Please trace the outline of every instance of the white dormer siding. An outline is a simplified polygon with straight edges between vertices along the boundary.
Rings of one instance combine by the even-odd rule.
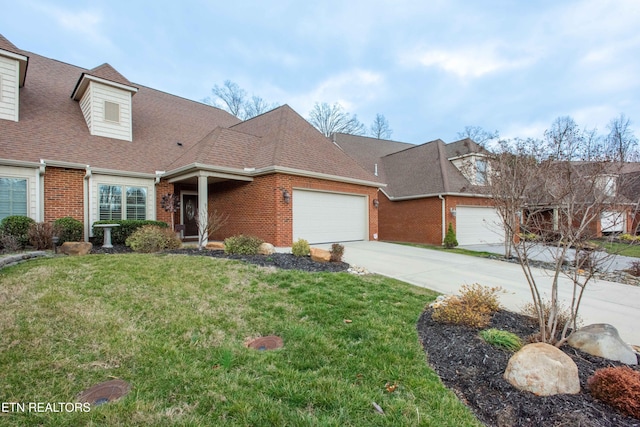
[[[128,141],[132,141],[132,116],[131,112],[132,94],[130,91],[121,89],[101,83],[95,81],[91,81],[80,101],[80,106],[91,134],[97,136],[119,139]]]
[[[15,121],[19,121],[19,60],[2,55],[0,50],[0,119]]]
[[[481,154],[471,154],[463,156],[449,159],[459,171],[460,170],[467,180],[473,185],[487,185],[487,180],[489,172],[489,166],[487,161],[487,157]]]

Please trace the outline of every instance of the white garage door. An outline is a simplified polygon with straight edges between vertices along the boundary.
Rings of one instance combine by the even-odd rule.
[[[620,233],[625,231],[625,217],[624,213],[620,212],[612,211],[606,211],[601,214],[601,231],[604,233]]]
[[[330,243],[344,241],[366,240],[368,235],[368,223],[367,200],[366,196],[340,194],[302,190],[293,190],[293,242],[301,238],[313,243]]]
[[[504,243],[504,231],[501,219],[498,213],[494,208],[486,207],[464,207],[458,206],[456,209],[456,235],[459,245],[487,244],[488,243]]]

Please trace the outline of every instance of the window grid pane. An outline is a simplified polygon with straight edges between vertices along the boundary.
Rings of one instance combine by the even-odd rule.
[[[27,216],[27,180],[18,178],[0,178],[0,220],[8,216],[15,215],[20,215]]]
[[[127,211],[127,219],[144,220],[146,219],[146,188],[134,187],[127,187],[127,197],[126,201]]]
[[[120,186],[100,185],[99,188],[99,220],[118,220],[122,219],[122,189]]]

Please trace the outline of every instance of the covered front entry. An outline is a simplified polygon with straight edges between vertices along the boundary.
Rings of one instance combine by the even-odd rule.
[[[293,189],[293,242],[301,238],[313,244],[334,242],[367,240],[368,232],[368,210],[367,197],[362,195],[335,193]]]
[[[184,227],[184,232],[183,236],[186,238],[192,238],[198,236],[197,214],[198,210],[198,193],[192,194],[184,192],[181,195],[181,205],[184,209],[181,209],[181,223]]]
[[[457,206],[456,211],[456,233],[457,241],[461,245],[504,243],[504,228],[500,217],[496,209],[491,207],[465,206]]]

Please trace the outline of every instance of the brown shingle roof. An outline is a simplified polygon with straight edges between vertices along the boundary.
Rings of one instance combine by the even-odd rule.
[[[132,118],[133,142],[91,135],[78,102],[70,97],[83,75],[91,75],[129,86],[134,85],[107,63],[88,70],[30,53],[29,81],[20,91],[20,122],[0,121],[0,158],[21,161],[38,162],[42,159],[114,170],[153,174],[157,171],[172,171],[196,163],[214,167],[243,169],[248,167],[267,171],[283,168],[370,182],[376,182],[376,177],[370,172],[366,171],[288,106],[283,106],[245,122],[220,109],[178,97],[140,85],[136,96],[132,98]]]
[[[380,177],[388,186],[383,190],[390,198],[403,198],[452,193],[461,193],[478,194],[482,193],[482,189],[471,184],[449,159],[461,155],[477,152],[484,152],[483,148],[471,140],[467,139],[448,144],[439,139],[424,144],[418,145],[345,134],[336,134],[336,142],[348,154],[364,166],[372,170],[377,163]]]
[[[14,44],[7,39],[1,34],[0,35],[0,49],[2,49],[10,52],[19,54],[23,54],[21,50],[17,48]]]
[[[331,175],[372,182],[379,181],[372,172],[364,170],[358,163],[348,156],[337,146],[324,136],[289,106],[284,105],[269,112],[233,126],[232,130],[240,131],[260,137],[254,143],[252,152],[254,164],[249,166],[258,169],[274,166]]]

